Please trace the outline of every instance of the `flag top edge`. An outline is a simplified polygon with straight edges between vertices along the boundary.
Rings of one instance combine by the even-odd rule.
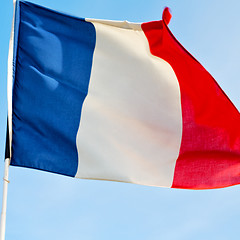
[[[130,22],[126,20],[124,21],[110,20],[100,19],[86,18],[85,20],[94,24],[95,23],[103,24],[106,25],[114,27],[132,30],[142,31],[141,25],[143,24],[141,23]]]
[[[102,19],[86,18],[72,15],[68,13],[54,9],[44,6],[40,5],[27,1],[21,0],[17,0],[17,2],[27,5],[32,5],[38,8],[39,8],[50,11],[53,13],[60,15],[61,15],[79,20],[85,20],[92,23],[98,23],[107,25],[120,28],[127,29],[131,30],[129,29],[141,31],[143,30],[141,28],[142,22],[132,22],[125,20],[114,20]],[[159,21],[161,21],[160,19]]]
[[[28,1],[21,0],[17,0],[17,2],[27,5],[33,5],[34,7],[49,11],[56,14],[60,15],[64,15],[64,16],[79,20],[85,20],[85,18],[80,17],[72,15],[63,11],[58,10],[47,7],[43,5],[36,4]]]

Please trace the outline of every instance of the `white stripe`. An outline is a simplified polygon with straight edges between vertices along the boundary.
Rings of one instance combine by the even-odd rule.
[[[148,42],[143,32],[138,30],[131,24],[127,28],[120,25],[113,27],[113,24],[100,23],[93,21],[96,31],[96,46],[93,59],[93,63],[89,88],[89,92],[84,103],[77,138],[77,144],[79,159],[79,165],[76,177],[80,178],[109,180],[127,182],[148,185],[171,187],[173,179],[175,165],[179,152],[182,134],[182,121],[179,84],[172,68],[167,62],[150,54]]]

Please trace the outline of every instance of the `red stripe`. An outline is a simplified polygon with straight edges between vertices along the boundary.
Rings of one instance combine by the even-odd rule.
[[[177,188],[202,189],[224,187],[240,183],[240,115],[238,111],[212,77],[194,57],[188,53],[174,37],[164,22],[159,21],[142,24],[142,28],[149,42],[150,50],[152,54],[165,60],[171,65],[177,77],[180,86],[183,123],[183,132],[180,152],[176,164],[172,187]]]

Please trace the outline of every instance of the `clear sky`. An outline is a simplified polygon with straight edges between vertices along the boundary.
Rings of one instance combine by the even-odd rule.
[[[21,168],[10,167],[10,180],[8,200],[6,239],[31,240],[49,239],[66,240],[124,240],[132,239],[141,240],[178,240],[239,239],[240,231],[239,225],[240,209],[240,185],[223,189],[198,191],[169,189],[163,188],[140,186],[132,184],[87,180],[80,180],[49,173]],[[165,6],[169,6],[172,11],[173,17],[169,26],[173,33],[186,49],[192,53],[213,76],[228,95],[239,110],[240,108],[240,82],[239,78],[240,32],[240,0],[234,0],[167,0],[110,0],[44,0],[34,0],[33,2],[64,12],[81,17],[142,22],[161,19],[162,11]],[[6,121],[7,111],[6,88],[8,43],[10,34],[12,14],[12,0],[1,1],[0,14],[1,25],[0,30],[0,160],[0,173],[3,176]],[[0,192],[2,195],[2,181],[0,181]]]

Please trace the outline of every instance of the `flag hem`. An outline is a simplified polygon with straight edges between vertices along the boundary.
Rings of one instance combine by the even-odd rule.
[[[19,10],[18,5],[19,7],[19,1],[14,0],[13,3],[13,13],[12,26],[9,44],[8,60],[7,77],[7,95],[8,109],[7,128],[6,149],[6,154],[5,159],[9,158],[11,162],[12,150],[12,102],[13,88],[13,84],[15,77],[15,69],[16,63],[15,65],[16,59],[16,43],[18,35],[18,30],[19,14]]]

